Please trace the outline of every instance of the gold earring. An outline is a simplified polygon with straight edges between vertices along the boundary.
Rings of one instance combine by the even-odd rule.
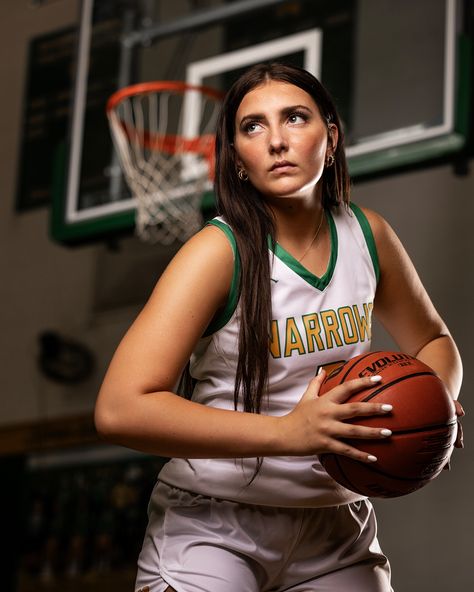
[[[248,176],[247,172],[243,169],[241,168],[242,169],[238,169],[237,173],[240,180],[245,182],[246,181],[248,180]]]
[[[325,163],[326,167],[330,167],[334,164],[335,160],[335,157],[332,155],[328,155],[328,156]]]

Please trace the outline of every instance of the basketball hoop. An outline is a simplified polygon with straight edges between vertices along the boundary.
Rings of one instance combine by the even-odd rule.
[[[113,94],[108,101],[106,109],[113,139],[126,180],[137,202],[136,219],[137,235],[146,242],[168,244],[178,240],[183,242],[202,227],[200,207],[203,194],[211,189],[214,171],[215,127],[223,93],[211,88],[173,81],[158,81],[133,85],[120,90]]]

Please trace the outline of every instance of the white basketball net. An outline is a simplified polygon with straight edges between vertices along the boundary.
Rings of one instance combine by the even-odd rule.
[[[214,139],[215,127],[221,101],[204,89],[191,88],[181,84],[180,88],[152,90],[144,85],[135,85],[134,93],[123,97],[107,112],[113,139],[126,180],[137,201],[136,220],[136,230],[139,237],[148,243],[170,244],[177,240],[183,242],[201,228],[203,223],[200,208],[203,194],[211,189],[214,164]]]

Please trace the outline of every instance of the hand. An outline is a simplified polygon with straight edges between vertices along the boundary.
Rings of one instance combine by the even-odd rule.
[[[454,448],[464,448],[463,435],[463,429],[459,419],[458,418],[457,424],[457,432],[456,439],[454,443]],[[465,412],[461,404],[456,400],[454,400],[455,409],[457,417],[459,418],[464,416]],[[451,468],[451,461],[449,458],[443,468],[443,469],[449,471]]]
[[[455,448],[464,448],[463,436],[463,432],[462,425],[459,418],[457,422],[457,427],[458,427],[456,440],[454,444]],[[462,406],[457,399],[454,401],[456,412],[458,418],[464,417],[465,412]]]
[[[346,456],[362,462],[373,462],[377,459],[341,440],[346,438],[369,439],[385,438],[391,435],[391,431],[381,428],[373,428],[345,422],[345,420],[361,416],[386,415],[392,407],[378,403],[360,402],[346,403],[347,399],[353,394],[366,388],[374,387],[374,377],[351,380],[334,388],[323,396],[319,398],[318,393],[326,375],[323,370],[319,375],[312,380],[303,396],[292,412],[280,419],[284,422],[284,432],[288,437],[290,444],[291,454],[300,455],[322,454],[330,452]]]

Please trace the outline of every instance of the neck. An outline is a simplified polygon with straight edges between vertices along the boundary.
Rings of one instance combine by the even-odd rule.
[[[309,240],[313,237],[317,229],[324,214],[324,210],[320,200],[315,200],[311,203],[301,203],[296,199],[292,198],[288,199],[284,198],[277,204],[271,204],[271,208],[276,222],[276,238],[279,243],[290,242],[296,246],[303,245],[307,245]]]
[[[319,183],[314,186],[294,195],[286,196],[267,196],[266,201],[273,214],[276,223],[277,241],[279,236],[292,235],[296,238],[300,238],[303,241],[314,234],[323,209],[322,204],[322,188]]]

